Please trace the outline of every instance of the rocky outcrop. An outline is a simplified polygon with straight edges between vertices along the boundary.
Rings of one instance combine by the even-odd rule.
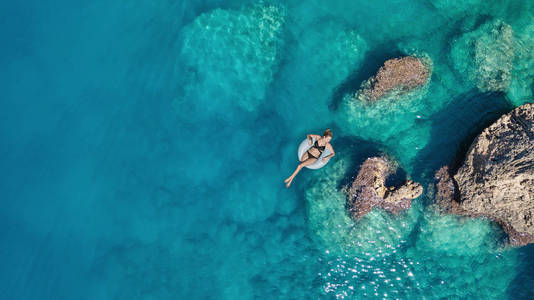
[[[369,212],[375,207],[378,207],[395,214],[410,207],[411,200],[420,196],[423,189],[421,185],[410,180],[399,187],[386,187],[386,179],[395,171],[387,159],[380,157],[374,157],[366,160],[362,165],[356,178],[350,187],[346,189],[347,195],[347,208],[351,216],[355,219],[359,219]]]
[[[440,169],[436,175],[436,202],[445,211],[473,217],[487,217],[499,223],[508,235],[512,245],[523,245],[534,242],[534,104],[526,104],[503,116],[479,135],[473,142],[468,151],[464,162],[456,172],[451,172],[446,168]]]
[[[425,84],[429,78],[431,73],[430,67],[420,59],[412,56],[406,56],[406,57],[390,59],[386,61],[382,67],[378,70],[377,74],[366,81],[357,93],[356,98],[366,101],[374,101],[392,93],[405,93],[410,91]]]

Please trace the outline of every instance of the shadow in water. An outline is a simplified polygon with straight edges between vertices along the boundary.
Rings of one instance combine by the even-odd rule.
[[[467,151],[474,139],[482,130],[490,125],[498,119],[502,115],[511,111],[514,107],[507,101],[502,93],[480,93],[473,91],[461,95],[455,99],[446,107],[437,113],[427,118],[422,118],[417,122],[432,122],[431,131],[431,138],[427,145],[417,156],[414,161],[414,166],[413,177],[416,181],[423,182],[429,178],[441,167],[448,164],[454,171],[463,161]]]
[[[519,249],[519,258],[522,263],[519,272],[510,284],[507,291],[510,299],[534,299],[534,289],[531,287],[534,287],[534,244],[529,245]]]
[[[400,167],[398,167],[393,174],[389,175],[386,179],[386,183],[385,183],[387,187],[392,187],[390,186],[398,187],[402,185],[406,182],[407,178],[407,172],[403,169]]]
[[[362,64],[359,68],[355,70],[339,85],[334,89],[329,106],[329,110],[337,110],[343,99],[346,94],[353,94],[360,88],[361,84],[372,76],[373,77],[386,60],[393,58],[404,56],[404,54],[399,50],[395,48],[392,50],[391,45],[396,45],[397,41],[391,41],[391,42],[383,44],[372,50],[367,52]]]

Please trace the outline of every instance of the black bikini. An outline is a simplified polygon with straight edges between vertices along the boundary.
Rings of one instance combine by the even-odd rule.
[[[320,152],[318,157],[317,155],[317,157],[313,155],[308,151],[309,156],[311,156],[317,159],[318,159],[324,150],[326,146],[320,146],[318,145],[318,141],[316,140],[312,146],[311,148],[315,148]]]

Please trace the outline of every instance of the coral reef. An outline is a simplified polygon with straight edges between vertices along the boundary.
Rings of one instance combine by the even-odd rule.
[[[437,183],[436,202],[446,211],[453,213],[474,217],[486,216],[500,224],[509,236],[510,244],[515,245],[523,245],[534,242],[534,151],[534,104],[526,104],[505,115],[483,131],[473,142],[462,165],[452,176],[447,168],[440,169],[436,175]]]
[[[391,93],[405,93],[425,84],[430,76],[431,72],[430,67],[424,63],[421,59],[411,56],[406,57],[390,59],[386,61],[382,67],[378,70],[377,74],[363,83],[356,96],[360,100],[375,101]]]
[[[400,187],[386,187],[386,181],[387,177],[392,174],[394,170],[388,160],[382,157],[374,157],[368,159],[363,163],[357,176],[350,187],[347,191],[347,208],[354,219],[359,219],[367,214],[375,207],[379,207],[394,214],[398,214],[401,211],[409,208],[411,204],[411,200],[420,196],[423,189],[420,184],[409,180]]]

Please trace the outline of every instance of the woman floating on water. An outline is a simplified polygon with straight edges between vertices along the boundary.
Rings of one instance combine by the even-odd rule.
[[[325,163],[332,157],[335,155],[334,149],[330,143],[330,141],[332,138],[332,133],[330,129],[327,129],[323,134],[323,136],[311,134],[307,134],[308,145],[311,146],[300,158],[300,162],[301,162],[291,176],[284,180],[288,189],[294,178],[300,171],[304,167],[309,166],[317,162],[323,152],[327,149],[332,153],[323,157],[321,162]],[[312,141],[315,140],[315,142]]]

